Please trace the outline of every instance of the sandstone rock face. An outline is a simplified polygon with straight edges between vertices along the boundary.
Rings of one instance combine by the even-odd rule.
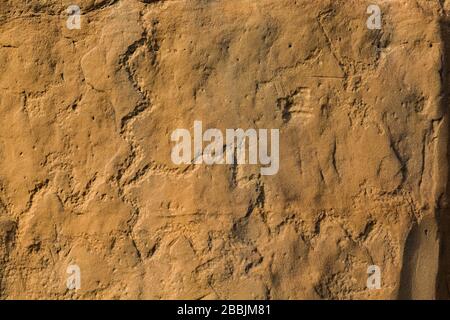
[[[450,30],[445,19],[448,5],[445,1],[285,0],[109,0],[37,1],[5,0],[0,5],[0,298],[147,299],[344,299],[448,298],[447,273],[450,269],[446,191],[447,177],[447,103]],[[193,131],[194,121],[201,121],[204,129],[279,129],[279,171],[273,175],[261,175],[260,165],[244,164],[227,165],[175,164],[171,158],[171,133],[180,127]],[[81,8],[80,29],[68,27],[66,9],[72,4]],[[368,27],[368,7],[374,3],[381,9],[381,29]],[[67,287],[68,267],[78,265],[82,283],[77,291]],[[379,266],[381,288],[367,288],[368,267]]]

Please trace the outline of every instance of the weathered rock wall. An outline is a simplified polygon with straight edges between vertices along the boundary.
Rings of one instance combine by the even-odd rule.
[[[266,299],[433,298],[447,295],[445,240],[447,153],[446,85],[448,41],[443,1],[283,0],[87,1],[8,1],[0,3],[0,298],[15,298]],[[171,133],[178,128],[193,130],[194,121],[202,121],[203,128],[279,129],[280,167],[276,175],[262,175],[258,165],[175,165],[171,159]],[[367,7],[375,2],[382,10],[382,30],[367,28]],[[67,29],[65,9],[74,3],[81,8],[81,29]],[[73,291],[66,288],[67,266],[80,266],[82,288]],[[368,266],[380,266],[382,288],[373,290],[366,288]]]

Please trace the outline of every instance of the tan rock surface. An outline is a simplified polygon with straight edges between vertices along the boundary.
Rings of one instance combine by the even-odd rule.
[[[344,299],[447,298],[448,260],[446,192],[447,174],[447,69],[450,40],[444,1],[284,0],[168,0],[164,1],[8,0],[0,4],[0,298],[241,299]],[[197,119],[207,128],[280,129],[280,168],[278,174],[264,177],[256,165],[175,165],[171,160],[171,132],[178,128],[191,128]],[[382,8],[382,30],[371,30],[366,27],[367,7],[374,2]],[[372,265],[380,266],[382,283],[379,291],[366,288],[367,268]],[[74,3],[81,8],[81,29],[68,30],[66,8]],[[66,267],[75,264],[81,268],[81,289],[68,290]]]

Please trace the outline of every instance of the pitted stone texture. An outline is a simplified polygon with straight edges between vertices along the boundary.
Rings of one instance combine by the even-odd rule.
[[[439,25],[444,13],[439,1],[381,1],[382,30],[369,30],[366,26],[368,1],[295,0],[148,1],[126,0],[118,1],[78,1],[83,15],[80,30],[67,30],[64,11],[72,1],[8,1],[0,6],[0,124],[0,294],[1,298],[280,299],[434,298],[439,260],[437,216],[446,186],[446,118],[443,97],[444,48]],[[172,163],[170,133],[177,128],[191,128],[197,119],[207,128],[280,129],[280,170],[275,176],[260,176],[259,166],[177,166]],[[81,290],[73,291],[66,289],[66,267],[76,263],[81,269]],[[372,264],[381,268],[382,284],[381,290],[366,289],[367,269]]]

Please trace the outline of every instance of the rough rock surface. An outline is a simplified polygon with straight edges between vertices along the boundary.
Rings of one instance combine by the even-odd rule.
[[[366,1],[362,0],[69,0],[1,0],[0,7],[0,298],[242,299],[344,299],[447,298],[450,271],[447,200],[447,86],[450,45],[450,32],[445,13],[449,3],[431,0]],[[274,176],[262,176],[257,165],[178,166],[172,163],[170,133],[177,128],[191,128],[196,119],[209,128],[275,128],[280,130],[280,171]],[[376,2],[382,10],[382,30],[370,30],[366,25],[368,5]],[[66,286],[67,266],[75,264],[81,268],[81,289],[69,290]],[[81,29],[68,30],[66,8],[74,3],[81,8]],[[382,283],[378,291],[366,288],[369,265],[380,266]]]

